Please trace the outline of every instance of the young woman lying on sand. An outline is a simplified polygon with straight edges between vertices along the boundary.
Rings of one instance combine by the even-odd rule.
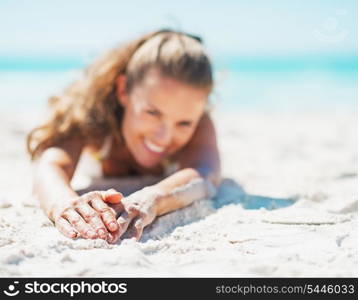
[[[130,238],[140,239],[144,227],[152,223],[156,217],[186,206],[198,199],[213,196],[220,181],[220,163],[214,127],[206,109],[213,84],[211,65],[199,38],[170,30],[162,30],[147,35],[113,50],[98,60],[85,71],[83,78],[73,83],[59,96],[50,98],[51,115],[45,124],[31,131],[28,137],[28,150],[36,166],[33,190],[44,211],[61,233],[70,238],[80,237],[91,239],[100,238],[114,244],[124,233]],[[168,165],[174,162],[179,166],[176,171],[156,184],[148,186],[125,197],[120,192],[113,189],[105,191],[95,191],[79,196],[71,187],[70,183],[81,154],[85,149],[100,160],[104,176],[163,175]]]

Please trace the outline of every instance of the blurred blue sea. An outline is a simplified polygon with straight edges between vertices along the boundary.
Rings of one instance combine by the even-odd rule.
[[[121,42],[128,41],[145,33],[162,28],[170,28],[201,36],[214,64],[216,88],[212,96],[215,110],[272,110],[276,111],[323,110],[349,110],[358,109],[358,0],[336,0],[296,1],[274,0],[268,2],[257,0],[213,1],[197,1],[189,0],[175,1],[157,0],[154,5],[151,1],[135,0],[124,2],[116,0],[88,1],[84,0],[38,1],[23,0],[19,1],[4,0],[0,2],[0,109],[20,111],[44,109],[48,96],[59,92],[73,80],[80,76],[80,70],[89,64],[97,56]]]
[[[225,56],[213,57],[216,86],[215,91],[212,96],[215,109],[224,110],[283,110],[287,111],[318,110],[349,110],[358,108],[358,56],[350,55],[343,56],[329,56],[325,57],[313,56],[289,57],[247,57]],[[75,57],[0,57],[0,110],[5,111],[38,111],[45,107],[47,98],[51,95],[59,92],[73,80],[80,76],[81,69],[91,62]]]
[[[358,108],[358,56],[331,56],[327,57],[311,56],[299,57],[239,58],[219,59],[216,65],[217,69],[218,95],[222,99],[218,102],[226,108],[269,110],[299,111],[306,110],[349,110]]]

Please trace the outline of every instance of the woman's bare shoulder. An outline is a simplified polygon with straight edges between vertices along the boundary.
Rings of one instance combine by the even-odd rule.
[[[196,168],[204,177],[212,178],[214,183],[218,183],[220,179],[220,159],[215,129],[214,124],[209,114],[206,113],[200,121],[192,138],[186,146],[182,150],[177,157],[180,169],[189,168]]]
[[[216,139],[215,128],[214,123],[209,113],[205,113],[202,117],[198,124],[196,129],[189,143],[188,144],[189,148],[195,146],[197,146],[203,144],[207,145],[212,143],[216,143]]]
[[[71,161],[71,162],[76,164],[82,152],[88,145],[83,138],[78,137],[73,135],[73,137],[67,138],[50,145],[43,150],[37,159],[58,162],[67,162]]]
[[[195,131],[192,137],[186,146],[179,152],[178,158],[182,161],[187,161],[200,160],[200,158],[205,158],[207,153],[217,152],[217,140],[216,136],[215,127],[212,119],[208,113],[205,113],[199,122]]]

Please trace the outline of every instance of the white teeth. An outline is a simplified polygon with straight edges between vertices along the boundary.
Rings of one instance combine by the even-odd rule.
[[[147,147],[152,151],[157,153],[161,153],[165,151],[163,150],[166,148],[160,147],[158,146],[149,141],[150,140],[145,139],[144,141]]]

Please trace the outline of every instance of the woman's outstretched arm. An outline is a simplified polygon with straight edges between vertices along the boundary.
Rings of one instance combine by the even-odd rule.
[[[58,147],[52,147],[45,149],[35,161],[33,189],[33,193],[40,202],[40,204],[46,215],[54,222],[54,215],[55,207],[69,201],[69,200],[78,196],[76,192],[71,188],[70,183],[72,178],[83,147],[79,141],[69,141]]]
[[[204,115],[193,137],[189,143],[179,156],[179,160],[180,170],[175,173],[154,186],[162,196],[158,198],[157,208],[158,216],[190,204],[194,201],[206,197],[212,197],[216,194],[216,189],[220,183],[220,161],[215,130],[212,121],[208,115]]]
[[[123,235],[127,230],[130,231],[129,236],[139,239],[145,226],[149,225],[156,217],[164,214],[184,207],[193,203],[193,201],[207,197],[211,197],[215,195],[216,189],[220,183],[220,161],[216,138],[215,130],[212,122],[208,116],[204,116],[199,125],[192,139],[179,155],[178,160],[179,160],[180,170],[156,184],[145,188],[123,199],[119,205],[117,205],[116,210],[120,215],[117,222],[120,226],[119,234]]]
[[[35,162],[35,170],[33,188],[33,193],[38,199],[46,215],[54,222],[57,229],[67,237],[74,238],[81,236],[85,238],[100,238],[105,239],[109,242],[114,242],[112,232],[118,231],[118,226],[114,211],[104,202],[118,203],[123,196],[114,190],[105,192],[100,191],[96,192],[91,192],[81,196],[77,195],[70,185],[70,182],[73,175],[83,147],[83,144],[78,140],[70,140],[59,146],[48,148],[39,156]]]

